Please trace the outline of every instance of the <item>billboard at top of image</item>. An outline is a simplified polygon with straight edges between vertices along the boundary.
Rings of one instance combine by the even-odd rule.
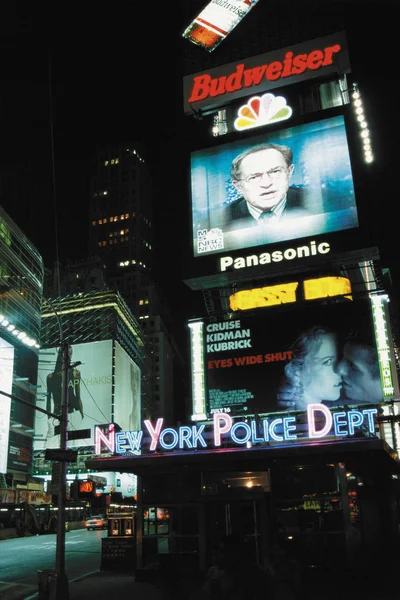
[[[340,115],[322,120],[262,134],[205,149],[194,151],[191,155],[191,193],[193,257],[199,257],[258,246],[303,238],[358,227],[358,218],[352,172],[344,118]]]
[[[197,45],[211,52],[219,45],[240,22],[259,0],[231,0],[227,2],[219,0],[211,0],[188,26],[183,33],[182,36]]]
[[[366,301],[345,301],[328,305],[312,303],[287,309],[282,307],[264,309],[252,314],[238,313],[230,320],[217,322],[205,321],[203,325],[203,362],[205,389],[205,414],[209,416],[216,412],[227,412],[233,415],[259,414],[293,410],[304,411],[308,403],[322,403],[330,407],[376,404],[384,401],[370,302]]]
[[[75,447],[93,444],[93,429],[96,424],[108,423],[112,421],[112,340],[94,342],[71,345],[71,364],[82,363],[70,369],[68,388],[68,432],[74,432],[86,430],[90,430],[90,435],[84,438],[68,440],[68,447]],[[57,348],[41,350],[39,354],[38,383],[37,406],[53,414],[59,414],[61,409],[62,373],[62,360]],[[56,432],[55,427],[60,424],[58,419],[36,411],[35,424],[34,450],[60,447],[60,436]]]

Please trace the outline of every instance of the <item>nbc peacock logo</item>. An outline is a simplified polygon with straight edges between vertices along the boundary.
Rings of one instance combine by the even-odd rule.
[[[234,122],[235,129],[240,131],[256,127],[289,119],[293,113],[292,109],[288,106],[285,98],[281,96],[275,96],[269,92],[261,96],[255,96],[249,99],[247,103],[239,108],[238,112],[238,116]]]

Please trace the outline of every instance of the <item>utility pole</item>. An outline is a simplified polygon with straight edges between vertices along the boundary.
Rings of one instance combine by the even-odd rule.
[[[57,535],[56,546],[56,587],[55,600],[69,600],[69,584],[67,575],[65,569],[65,533],[66,521],[65,517],[66,501],[66,485],[67,463],[65,460],[60,460],[59,464],[60,468],[59,478],[58,499]],[[70,365],[70,346],[67,342],[63,342],[60,349],[63,355],[61,402],[60,433],[60,451],[67,451],[68,433],[68,393]]]

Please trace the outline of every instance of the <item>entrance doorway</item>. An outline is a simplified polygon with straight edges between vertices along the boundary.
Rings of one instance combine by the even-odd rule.
[[[269,508],[269,480],[268,473],[264,473],[221,473],[207,474],[203,482],[203,495],[207,496],[205,504],[205,519],[206,551],[208,564],[212,564],[218,544],[222,537],[226,535],[232,535],[243,540],[248,557],[253,559],[258,565],[264,565],[268,550],[266,546],[268,536]]]

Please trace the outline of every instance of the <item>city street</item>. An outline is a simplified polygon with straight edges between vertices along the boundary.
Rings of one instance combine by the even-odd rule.
[[[18,538],[0,541],[0,597],[4,596],[2,592],[9,588],[11,583],[23,586],[38,586],[38,570],[55,569],[56,551],[56,534],[46,535]],[[65,539],[65,568],[69,581],[79,578],[100,568],[101,552],[101,539],[107,536],[107,531],[100,530],[90,531],[81,529],[67,532]]]

